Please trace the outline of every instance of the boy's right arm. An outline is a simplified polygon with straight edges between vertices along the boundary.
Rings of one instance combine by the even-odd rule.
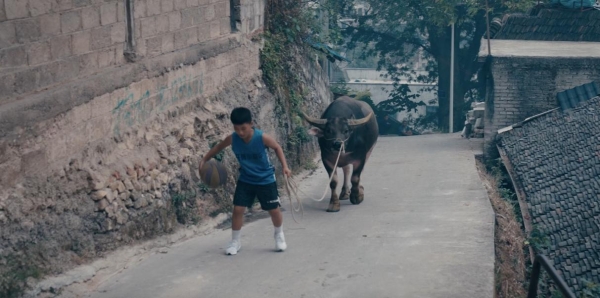
[[[209,160],[216,155],[221,151],[232,144],[232,135],[229,135],[223,140],[215,146],[209,150],[209,151],[201,160],[199,166],[199,172],[205,162]]]

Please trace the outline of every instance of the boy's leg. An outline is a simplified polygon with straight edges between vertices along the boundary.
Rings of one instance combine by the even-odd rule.
[[[235,192],[234,197],[233,203],[234,205],[232,219],[232,239],[225,251],[226,255],[235,255],[241,248],[241,241],[240,239],[241,229],[243,225],[243,219],[246,208],[252,204],[256,195],[254,188],[247,184],[242,182],[238,181]]]
[[[272,222],[275,228],[281,227],[283,222],[281,209],[278,206],[276,209],[268,210],[269,214],[271,217]]]
[[[245,206],[234,206],[232,218],[232,230],[237,231],[241,230],[243,223],[244,215],[246,208]]]
[[[272,222],[274,226],[274,236],[276,244],[275,245],[275,250],[280,252],[284,251],[287,247],[283,231],[282,222],[283,224],[282,214],[281,210],[278,206],[277,208],[268,211],[271,217]]]
[[[276,251],[283,251],[287,248],[282,227],[283,220],[282,215],[280,208],[280,200],[278,194],[276,182],[268,185],[260,186],[257,195],[262,209],[269,212],[272,222],[274,226],[274,236],[276,244]]]

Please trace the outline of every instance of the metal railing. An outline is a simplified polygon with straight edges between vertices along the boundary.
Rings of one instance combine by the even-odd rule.
[[[576,298],[575,294],[571,291],[566,283],[550,263],[547,257],[541,254],[536,256],[533,266],[530,283],[528,294],[527,298],[536,298],[537,296],[538,284],[540,276],[541,270],[541,266],[543,266],[545,270],[552,279],[556,284],[558,288],[564,297],[569,298]]]

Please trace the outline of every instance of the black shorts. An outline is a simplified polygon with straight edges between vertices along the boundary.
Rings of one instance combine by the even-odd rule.
[[[251,207],[255,201],[256,197],[259,200],[262,210],[272,210],[278,208],[280,204],[276,182],[265,185],[259,185],[251,184],[240,181],[238,181],[234,196],[233,204],[236,206]]]

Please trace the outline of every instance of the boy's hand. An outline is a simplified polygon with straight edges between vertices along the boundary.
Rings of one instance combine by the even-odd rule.
[[[285,174],[287,177],[291,177],[292,173],[292,171],[288,168],[287,167],[283,169],[284,176]]]
[[[230,134],[222,141],[215,146],[210,149],[209,152],[204,155],[204,156],[200,161],[198,170],[201,175],[200,171],[205,163],[220,152],[220,151],[229,146],[232,144],[232,135]]]

